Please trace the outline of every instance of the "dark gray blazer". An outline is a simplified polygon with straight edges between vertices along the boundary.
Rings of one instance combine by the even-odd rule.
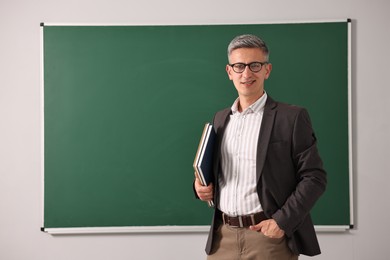
[[[327,179],[316,145],[316,140],[307,111],[303,108],[277,102],[268,96],[265,106],[258,143],[257,160],[257,192],[266,217],[275,219],[278,224],[285,232],[288,245],[292,252],[311,256],[321,253],[311,218],[310,211],[317,200],[325,190]],[[214,179],[217,180],[220,173],[220,148],[223,135],[232,111],[228,108],[216,113],[213,122],[217,136],[214,160]],[[210,254],[212,247],[214,233],[217,228],[215,224],[216,214],[214,215],[206,247],[206,253]],[[218,181],[214,181],[215,192],[214,201],[218,206]]]

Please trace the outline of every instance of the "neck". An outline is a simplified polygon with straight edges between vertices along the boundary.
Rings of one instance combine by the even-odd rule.
[[[259,95],[254,97],[240,96],[239,98],[238,107],[238,111],[241,112],[245,111],[247,108],[253,104],[260,98],[264,95],[264,91]]]

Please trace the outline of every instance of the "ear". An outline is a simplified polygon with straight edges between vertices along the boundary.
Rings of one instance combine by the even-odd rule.
[[[232,68],[228,63],[226,66],[226,71],[230,80],[233,80],[232,74],[233,72],[232,73]]]
[[[269,63],[265,66],[266,73],[265,71],[265,79],[268,79],[272,70],[272,65],[273,64]]]

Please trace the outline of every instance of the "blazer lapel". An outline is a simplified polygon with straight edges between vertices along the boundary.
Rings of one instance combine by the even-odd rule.
[[[273,126],[276,113],[275,107],[276,109],[277,103],[268,95],[264,110],[263,117],[261,125],[259,137],[258,142],[257,152],[256,165],[256,173],[257,181],[259,181],[264,165],[270,139]]]

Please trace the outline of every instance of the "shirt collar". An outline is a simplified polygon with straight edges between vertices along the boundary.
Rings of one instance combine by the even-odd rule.
[[[249,106],[246,110],[242,112],[243,114],[250,113],[259,113],[263,112],[264,108],[267,98],[267,94],[264,90],[264,93],[256,102]],[[239,113],[238,108],[238,106],[239,98],[237,98],[231,107],[232,113],[233,114]]]

